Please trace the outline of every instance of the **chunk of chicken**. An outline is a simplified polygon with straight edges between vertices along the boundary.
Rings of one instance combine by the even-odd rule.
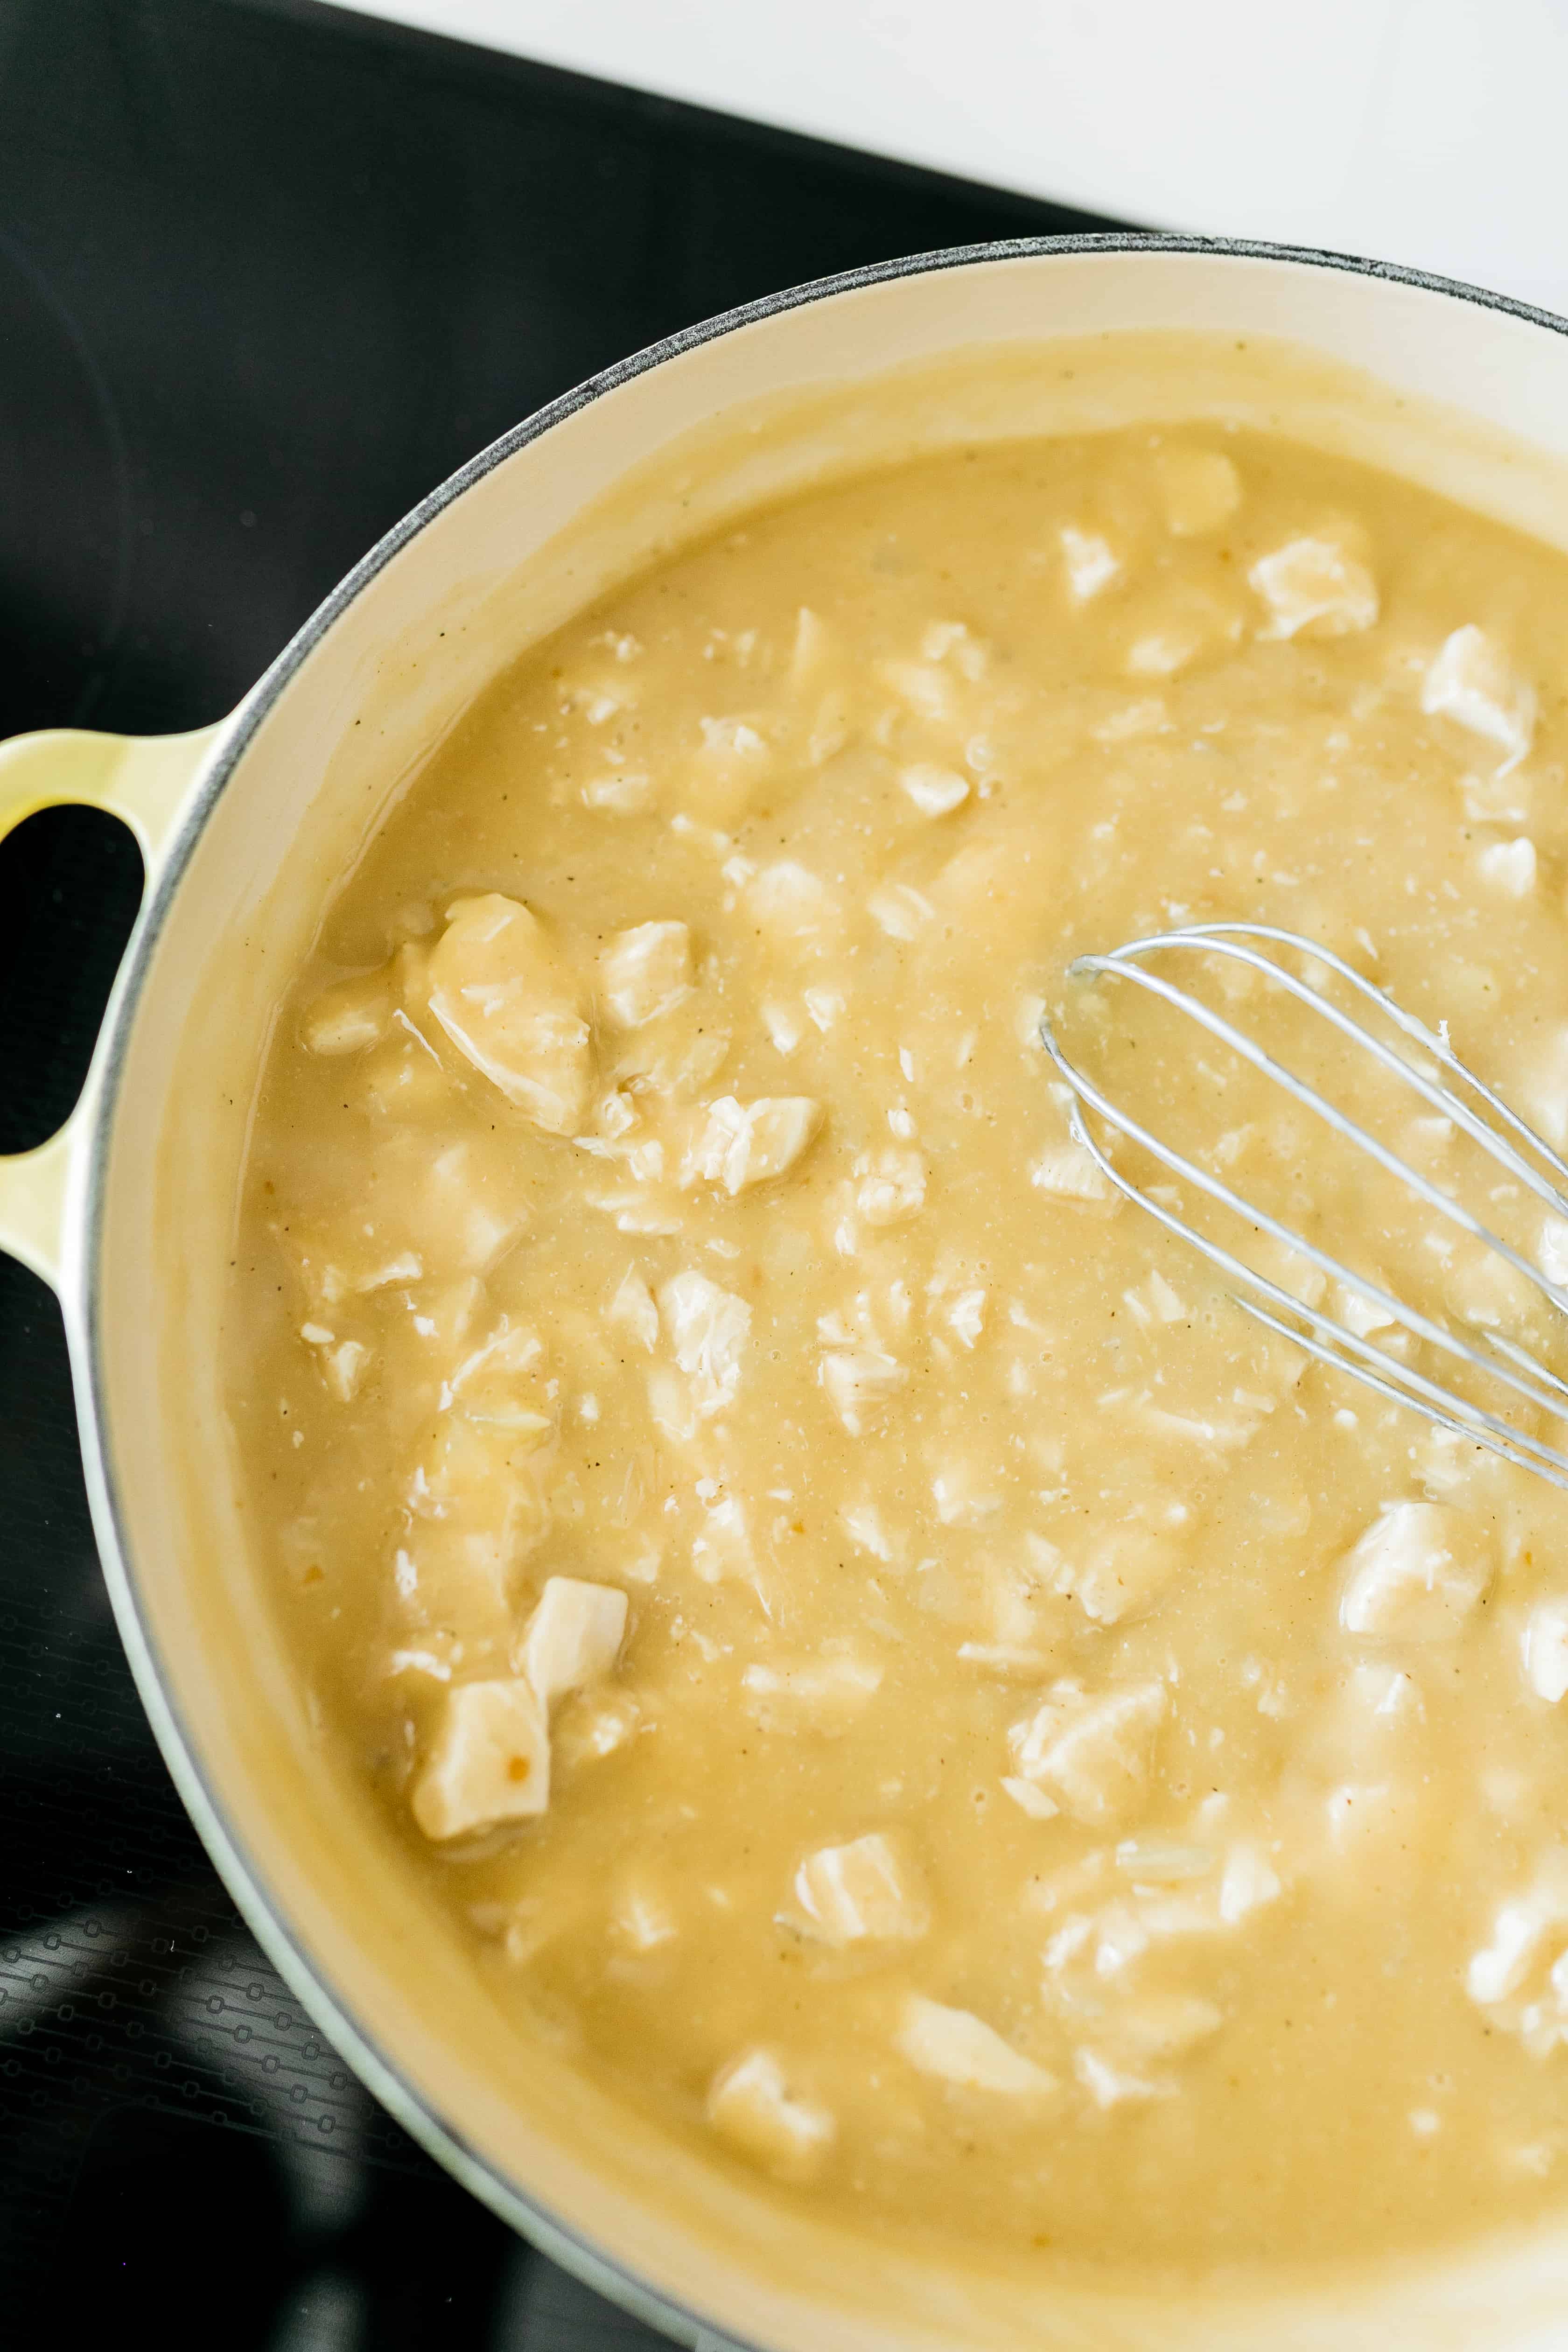
[[[804,1859],[795,1874],[793,1890],[801,1913],[817,1938],[839,1948],[862,1940],[919,1940],[930,1925],[929,1906],[913,1871],[901,1862],[884,1834],[873,1832],[843,1845],[822,1847]]]
[[[456,1647],[471,1673],[510,1671],[510,1647],[515,1631],[511,1607],[511,1549],[507,1531],[430,1522],[416,1525],[395,1554],[394,1570],[398,1620],[406,1636],[443,1656]]]
[[[746,715],[731,714],[704,716],[698,720],[701,745],[686,771],[679,792],[685,810],[692,818],[713,827],[731,827],[742,817],[755,792],[770,774],[773,754],[763,732]]]
[[[1504,2001],[1521,1990],[1549,1941],[1560,1947],[1563,1929],[1568,1929],[1568,1856],[1561,1849],[1546,1855],[1532,1884],[1521,1894],[1502,1902],[1494,1917],[1490,1941],[1473,1955],[1467,1969],[1466,1990],[1474,2002],[1488,2007]]]
[[[660,1286],[658,1298],[661,1327],[680,1369],[689,1379],[694,1407],[700,1418],[713,1415],[735,1399],[739,1387],[742,1357],[751,1328],[752,1310],[746,1303],[694,1269],[679,1274]]]
[[[1500,646],[1479,627],[1470,624],[1451,633],[1425,674],[1420,706],[1426,714],[1445,717],[1503,753],[1500,773],[1506,774],[1524,759],[1532,745],[1538,702],[1532,685],[1513,673]]]
[[[755,1584],[757,1564],[745,1507],[738,1496],[725,1495],[709,1506],[690,1549],[693,1570],[704,1582],[714,1583],[731,1580]]]
[[[606,1309],[609,1321],[625,1328],[632,1339],[650,1352],[657,1344],[659,1331],[658,1309],[647,1282],[636,1269],[628,1267]]]
[[[875,1157],[862,1154],[855,1162],[855,1173],[858,1180],[855,1196],[857,1209],[866,1223],[876,1227],[887,1227],[915,1214],[923,1205],[926,1194],[926,1170],[919,1152],[889,1149]]]
[[[1182,1568],[1184,1556],[1182,1547],[1170,1538],[1136,1525],[1115,1528],[1090,1545],[1081,1564],[1064,1563],[1054,1580],[1056,1591],[1075,1599],[1089,1621],[1108,1627],[1142,1614],[1152,1607]]]
[[[549,1523],[541,1457],[550,1444],[554,1425],[533,1408],[529,1389],[504,1393],[499,1385],[493,1393],[487,1388],[479,1398],[485,1418],[454,1411],[442,1413],[416,1465],[405,1498],[416,1518],[437,1520],[446,1531],[493,1537],[499,1556],[505,1563],[521,1559],[538,1545]]]
[[[954,812],[969,796],[969,780],[953,771],[927,763],[917,763],[901,770],[900,776],[900,785],[918,811],[933,820]]]
[[[1073,526],[1063,526],[1058,534],[1066,585],[1070,601],[1077,605],[1088,603],[1119,579],[1123,569],[1121,561],[1102,535]]]
[[[885,1351],[865,1348],[825,1353],[819,1364],[819,1380],[846,1430],[851,1436],[859,1436],[879,1419],[889,1402],[907,1383],[908,1370]]]
[[[1503,895],[1515,898],[1528,898],[1535,888],[1538,873],[1538,856],[1533,842],[1525,835],[1510,840],[1493,842],[1481,848],[1477,858],[1477,868],[1484,881]]]
[[[591,1041],[579,983],[540,919],[520,903],[492,893],[453,902],[444,933],[430,960],[430,1011],[457,1047],[500,1091],[547,1133],[570,1134],[579,1126],[586,1108],[591,1077]]]
[[[749,906],[764,935],[777,947],[798,951],[813,951],[827,945],[837,937],[843,919],[839,902],[818,877],[795,860],[781,860],[762,868],[751,881],[747,893]]]
[[[895,2042],[901,2053],[921,2072],[957,2085],[1012,2095],[1042,2095],[1055,2089],[1055,2077],[1014,2049],[1003,2037],[972,2012],[942,2004],[913,1993],[905,2001]]]
[[[529,1624],[522,1649],[522,1670],[542,1705],[547,1709],[554,1700],[602,1678],[613,1669],[625,1633],[627,1612],[626,1594],[616,1588],[564,1577],[550,1577]]]
[[[1016,1775],[1045,1786],[1076,1821],[1098,1829],[1128,1820],[1142,1806],[1147,1791],[1154,1738],[1165,1716],[1168,1701],[1164,1684],[1151,1680],[1110,1688],[1094,1696],[1067,1685],[1055,1690],[1030,1717],[1015,1725],[1008,1737]]]
[[[317,1349],[322,1377],[330,1393],[341,1403],[351,1402],[357,1393],[370,1351],[363,1343],[353,1339],[333,1343],[333,1335],[314,1324],[304,1325],[301,1336]]]
[[[1537,1602],[1526,1622],[1521,1643],[1522,1660],[1526,1678],[1531,1689],[1542,1698],[1557,1705],[1568,1693],[1568,1598],[1554,1595]]]
[[[1241,639],[1245,618],[1236,601],[1192,584],[1166,583],[1140,599],[1139,617],[1142,625],[1125,654],[1122,669],[1130,677],[1154,679],[1173,677],[1200,658],[1209,657]]]
[[[798,2183],[819,2172],[833,2146],[837,2130],[834,2116],[822,2105],[792,2090],[781,2063],[772,2052],[759,2048],[743,2053],[720,2071],[710,2087],[706,2113],[713,2128],[752,2159],[779,2177]]]
[[[411,1202],[410,1227],[420,1243],[426,1272],[476,1273],[485,1271],[505,1252],[527,1222],[527,1209],[513,1171],[509,1171],[500,1150],[477,1148],[478,1139],[465,1139],[447,1147],[426,1163],[416,1199]]]
[[[483,1273],[505,1252],[528,1222],[524,1190],[494,1138],[467,1139],[434,1150],[429,1136],[411,1129],[385,1137],[374,1157],[374,1219],[345,1203],[323,1222],[290,1203],[287,1223],[272,1227],[280,1252],[297,1277],[311,1321],[332,1328],[335,1310],[352,1297],[419,1281],[428,1284]]]
[[[1179,539],[1204,535],[1219,528],[1235,512],[1243,493],[1240,476],[1233,461],[1222,452],[1188,447],[1170,447],[1158,453],[1156,470],[1167,529]]]
[[[1227,1925],[1237,1925],[1253,1912],[1277,1900],[1282,1891],[1281,1879],[1266,1855],[1257,1845],[1244,1841],[1234,1845],[1227,1854],[1221,1881],[1218,1902],[1219,1916]]]
[[[1376,623],[1380,610],[1377,585],[1368,567],[1339,539],[1326,534],[1295,538],[1258,560],[1247,573],[1249,583],[1268,609],[1269,622],[1262,633],[1267,637],[1289,639],[1303,632],[1318,636],[1336,636],[1367,629]]]
[[[805,1097],[758,1097],[746,1104],[731,1095],[713,1101],[681,1168],[683,1183],[700,1180],[721,1187],[731,1195],[784,1174],[801,1158],[822,1126],[821,1104]]]
[[[1453,1639],[1488,1591],[1492,1565],[1484,1529],[1478,1520],[1447,1504],[1408,1501],[1393,1505],[1363,1533],[1346,1559],[1340,1621],[1346,1633],[1373,1638],[1423,1643]]]
[[[693,982],[689,928],[679,920],[649,921],[615,935],[599,956],[601,999],[606,1019],[616,1028],[631,1031],[673,1009],[687,995]]]
[[[300,1039],[311,1053],[324,1056],[341,1056],[358,1053],[380,1042],[387,1034],[395,1006],[388,969],[332,985],[313,1000],[300,1019]]]
[[[548,1733],[543,1706],[528,1680],[508,1679],[468,1683],[446,1693],[437,1729],[413,1790],[412,1804],[416,1822],[428,1839],[440,1841],[544,1812],[549,1802],[550,1762]]]
[[[946,974],[970,987],[977,984],[971,976],[983,970],[988,987],[1000,965],[1011,959],[1030,960],[1037,951],[1042,896],[1053,879],[1058,852],[1037,830],[1031,834],[1016,824],[975,838],[951,856],[930,887],[929,900],[937,922],[931,952],[943,960]]]

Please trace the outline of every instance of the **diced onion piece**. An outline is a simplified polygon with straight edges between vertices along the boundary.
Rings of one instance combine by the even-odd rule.
[[[1003,1789],[1021,1810],[1032,1819],[1044,1820],[1058,1817],[1060,1809],[1053,1799],[1033,1782],[1016,1776],[1006,1776],[1001,1782]]]
[[[953,813],[968,797],[970,787],[966,778],[952,770],[919,762],[900,771],[900,782],[907,796],[922,814],[933,819]]]
[[[1030,1167],[1030,1181],[1033,1187],[1057,1199],[1100,1204],[1118,1199],[1115,1188],[1084,1147],[1069,1140],[1045,1150]]]
[[[360,1052],[380,1042],[387,1034],[394,1006],[384,971],[362,979],[336,983],[313,1000],[301,1017],[299,1034],[309,1051],[321,1056],[342,1056]]]
[[[635,1268],[627,1268],[607,1308],[608,1318],[622,1327],[646,1349],[651,1350],[657,1343],[659,1330],[658,1309],[647,1282]]]

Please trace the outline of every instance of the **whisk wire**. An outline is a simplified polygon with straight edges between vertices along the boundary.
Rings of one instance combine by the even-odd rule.
[[[1549,1279],[1467,1209],[1333,1104],[1287,1070],[1234,1024],[1196,998],[1133,962],[1093,956],[1079,959],[1070,969],[1073,976],[1112,972],[1191,1016],[1211,1034],[1282,1087],[1295,1100],[1366,1153],[1448,1221],[1502,1258],[1555,1304],[1562,1303]],[[1289,991],[1355,1040],[1431,1100],[1441,1100],[1441,1093],[1376,1041],[1361,1031],[1275,965],[1268,968]],[[1568,1205],[1531,1171],[1533,1189],[1568,1221]],[[1169,946],[1181,940],[1181,934],[1171,934],[1157,943]],[[1226,943],[1215,941],[1206,951],[1226,953]],[[1491,1137],[1495,1155],[1510,1149]],[[1249,961],[1267,966],[1267,959],[1248,957]]]
[[[1125,976],[1131,976],[1134,958],[1161,947],[1189,946],[1246,964],[1277,984],[1334,1027],[1352,1043],[1372,1054],[1386,1070],[1416,1091],[1430,1107],[1453,1119],[1500,1165],[1521,1179],[1555,1213],[1568,1219],[1568,1197],[1553,1186],[1503,1137],[1497,1136],[1453,1090],[1434,1081],[1338,1009],[1318,991],[1273,960],[1236,942],[1237,935],[1263,938],[1296,948],[1347,982],[1409,1040],[1458,1076],[1568,1184],[1568,1164],[1459,1057],[1447,1041],[1336,954],[1273,926],[1213,925],[1158,935],[1128,944],[1100,961]],[[1080,959],[1075,969],[1087,968],[1090,959]]]
[[[1458,1076],[1485,1101],[1491,1112],[1552,1168],[1568,1187],[1568,1162],[1518,1113],[1456,1054],[1449,1043],[1333,951],[1276,926],[1245,924],[1190,926],[1184,932],[1163,935],[1167,939],[1199,943],[1242,937],[1264,939],[1296,949],[1342,980],[1400,1031]],[[1476,1141],[1528,1182],[1561,1213],[1568,1214],[1568,1199],[1550,1187],[1543,1191],[1534,1171],[1500,1138],[1489,1131],[1449,1089],[1436,1087],[1395,1056],[1396,1071],[1436,1107],[1456,1117]],[[1247,960],[1331,1018],[1353,1042],[1363,1043],[1383,1055],[1379,1043],[1279,965],[1253,952]],[[1134,955],[1145,943],[1133,941],[1117,954]]]
[[[1233,1302],[1265,1327],[1393,1402],[1568,1491],[1568,1454],[1391,1356],[1365,1334],[1299,1298],[1124,1177],[1086,1125],[1085,1107],[1178,1177],[1365,1303],[1374,1313],[1554,1418],[1568,1418],[1568,1384],[1521,1345],[1496,1329],[1478,1325],[1474,1340],[1452,1330],[1334,1257],[1162,1139],[1118,1105],[1068,1060],[1046,1017],[1039,1036],[1072,1097],[1069,1131],[1112,1186],[1238,1285]],[[1069,968],[1069,976],[1123,978],[1194,1022],[1529,1282],[1559,1311],[1568,1306],[1568,1294],[1470,1213],[1209,1005],[1142,966],[1140,959],[1163,950],[1196,950],[1243,963],[1285,989],[1458,1126],[1566,1223],[1568,1198],[1448,1087],[1433,1080],[1276,961],[1243,941],[1265,940],[1295,951],[1338,975],[1423,1052],[1466,1084],[1510,1132],[1568,1184],[1568,1164],[1462,1060],[1447,1042],[1330,950],[1275,926],[1239,924],[1199,926],[1145,937],[1105,955],[1080,957]]]
[[[1173,1214],[1163,1205],[1128,1182],[1089,1133],[1075,1102],[1068,1130],[1120,1192],[1237,1282],[1258,1292],[1317,1332],[1332,1334],[1332,1348],[1268,1312],[1253,1299],[1233,1293],[1233,1303],[1258,1322],[1395,1402],[1405,1403],[1459,1435],[1484,1445],[1568,1490],[1568,1455],[1508,1423],[1484,1407],[1453,1394],[1291,1293]],[[1398,1318],[1405,1319],[1402,1302],[1390,1300]],[[1462,1357],[1469,1351],[1439,1331]]]
[[[1516,1465],[1530,1471],[1564,1491],[1568,1491],[1568,1456],[1513,1428],[1482,1408],[1474,1407],[1411,1372],[1408,1389],[1384,1377],[1364,1363],[1358,1364],[1318,1339],[1293,1328],[1243,1297],[1233,1302],[1257,1321],[1297,1345],[1313,1358],[1346,1374],[1392,1402],[1408,1406],[1458,1437],[1484,1446]],[[1351,1334],[1343,1334],[1344,1342],[1371,1355],[1381,1355]]]
[[[1542,1410],[1556,1414],[1563,1409],[1563,1395],[1552,1395],[1546,1385],[1561,1388],[1549,1370],[1531,1360],[1530,1373],[1487,1363],[1474,1346],[1356,1270],[1343,1264],[1175,1150],[1110,1101],[1100,1088],[1068,1066],[1047,1024],[1041,1023],[1042,1040],[1080,1101],[1086,1101],[1112,1127],[1148,1151],[1173,1172],[1364,1300],[1384,1320],[1397,1324],[1451,1356],[1486,1372]],[[1091,1141],[1094,1158],[1119,1189],[1218,1264],[1217,1246],[1181,1221],[1172,1219],[1136,1187],[1127,1181]],[[1266,1279],[1224,1252],[1226,1269],[1263,1288]],[[1278,1298],[1292,1311],[1310,1316],[1311,1312],[1281,1289]],[[1080,1119],[1074,1139],[1089,1140]]]

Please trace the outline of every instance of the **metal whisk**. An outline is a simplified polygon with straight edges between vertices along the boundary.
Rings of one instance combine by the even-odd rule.
[[[1068,967],[1068,977],[1128,982],[1194,1022],[1525,1279],[1558,1310],[1568,1314],[1568,1292],[1310,1084],[1283,1066],[1234,1023],[1147,965],[1172,951],[1233,960],[1285,991],[1454,1124],[1568,1225],[1568,1164],[1452,1051],[1446,1034],[1436,1034],[1336,955],[1304,937],[1265,924],[1197,925],[1140,939],[1106,954],[1080,956]],[[1161,1139],[1113,1101],[1066,1055],[1047,1020],[1041,1019],[1040,1039],[1072,1094],[1070,1130],[1113,1187],[1222,1271],[1237,1286],[1233,1301],[1265,1327],[1386,1397],[1568,1491],[1568,1453],[1525,1430],[1496,1412],[1433,1381],[1342,1320],[1304,1303],[1125,1177],[1089,1129],[1086,1108],[1176,1175],[1362,1299],[1375,1312],[1369,1330],[1394,1324],[1557,1421],[1568,1420],[1568,1385],[1518,1341],[1479,1326],[1457,1332],[1331,1255]],[[1427,1074],[1263,950],[1258,943],[1299,954],[1344,983],[1416,1048],[1436,1074]]]

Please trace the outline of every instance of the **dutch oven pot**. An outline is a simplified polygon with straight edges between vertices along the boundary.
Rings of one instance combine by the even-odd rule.
[[[1433,2254],[1373,2279],[1216,2282],[1183,2298],[1052,2275],[1041,2266],[856,2232],[846,2214],[794,2204],[673,2139],[502,2021],[450,1919],[312,1712],[271,1604],[264,1532],[247,1522],[223,1420],[219,1368],[238,1165],[272,1010],[340,876],[390,800],[497,667],[653,551],[824,468],[999,434],[1202,414],[1279,425],[1428,481],[1568,547],[1568,325],[1478,291],[1331,256],[1189,239],[1019,242],[922,257],[806,287],[680,334],[584,384],[482,453],[387,535],[329,598],[228,720],[194,735],[142,741],[59,731],[0,749],[0,834],[42,805],[82,801],[123,816],[141,842],[149,884],[80,1107],[41,1150],[0,1163],[0,1242],[54,1285],[68,1334],[93,1519],[114,1609],[145,1706],[182,1795],[237,1902],[286,1979],[378,2097],[472,2191],[594,2285],[686,2342],[790,2352],[952,2352],[1335,2347],[1515,2347],[1568,2340],[1568,2230]],[[1211,372],[1145,367],[1136,395],[1095,394],[1095,339],[1121,331],[1205,330],[1235,357]],[[1247,366],[1268,337],[1289,337],[1321,357],[1286,405]],[[1019,347],[1089,338],[1071,372]],[[875,389],[893,370],[903,404]]]

